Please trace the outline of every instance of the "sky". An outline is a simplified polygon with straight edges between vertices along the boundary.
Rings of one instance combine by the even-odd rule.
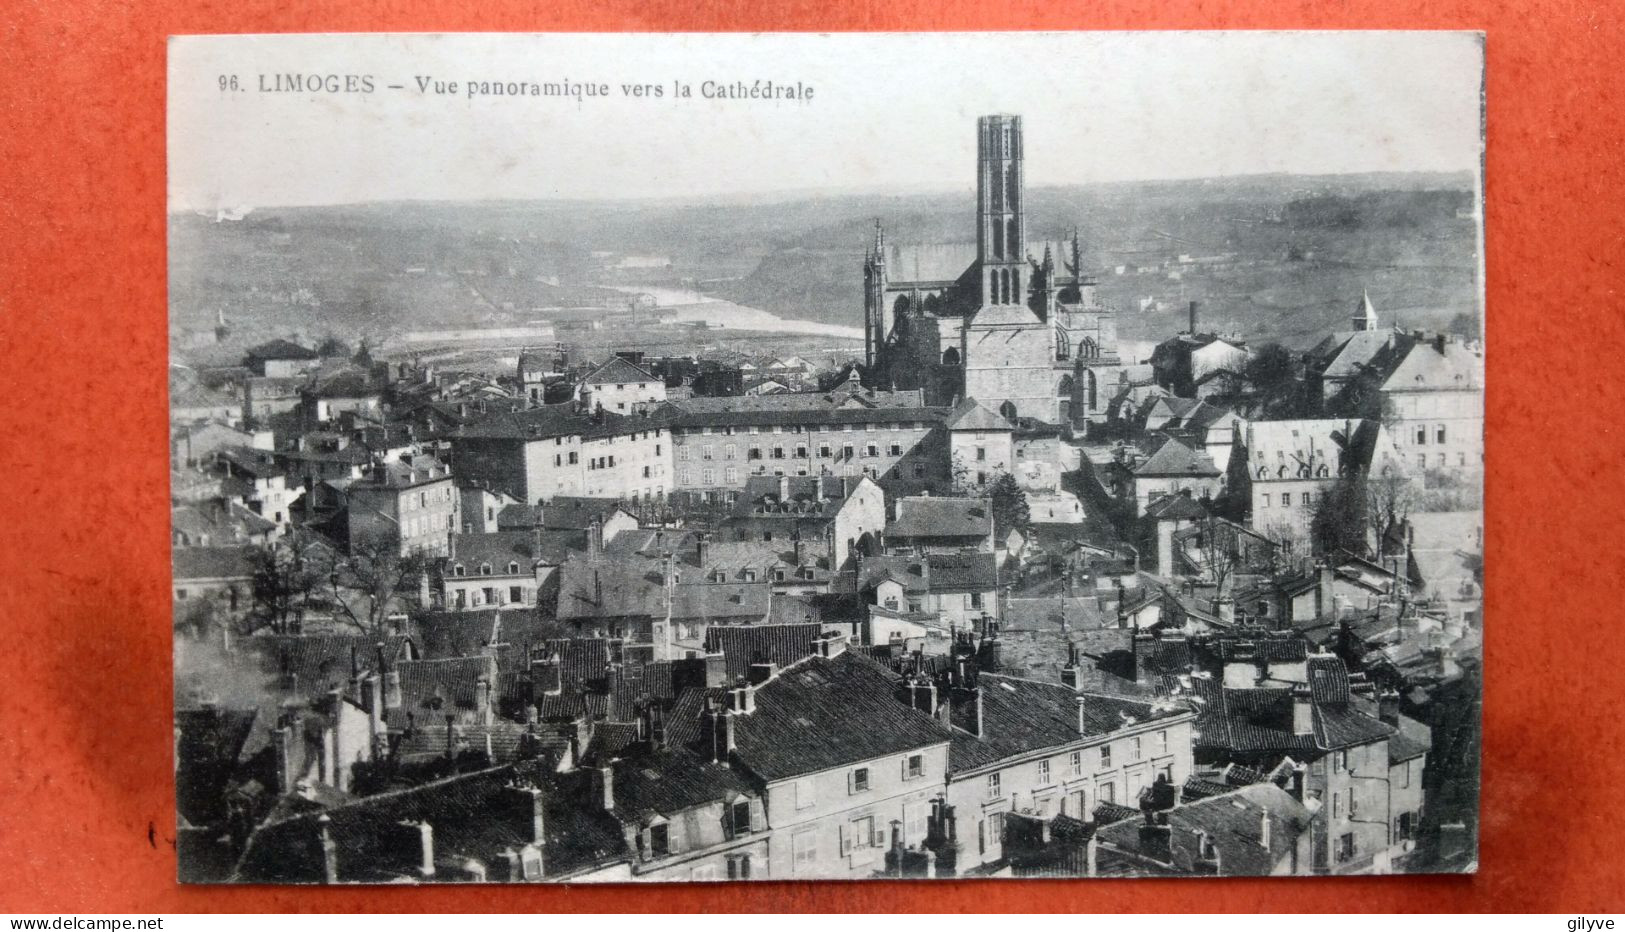
[[[1327,174],[1381,171],[1477,171],[1481,164],[1482,41],[1476,32],[1160,33],[381,35],[175,37],[170,43],[169,186],[171,210],[207,210],[399,200],[719,198],[794,192],[966,190],[974,187],[975,117],[999,111],[1023,116],[1028,186],[1274,173]],[[467,96],[468,82],[608,84],[607,97]],[[705,99],[702,82],[773,81],[813,88],[810,101]],[[278,74],[368,78],[373,92],[276,92]],[[457,93],[419,92],[418,79],[457,83]],[[631,85],[661,86],[660,98],[629,96]],[[690,87],[693,97],[675,97],[675,81]]]

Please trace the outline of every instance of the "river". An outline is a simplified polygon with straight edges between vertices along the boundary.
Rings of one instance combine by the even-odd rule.
[[[674,312],[681,323],[703,322],[710,326],[728,329],[792,333],[860,340],[864,337],[862,328],[780,317],[771,312],[710,297],[696,291],[656,286],[607,286],[624,293],[650,295],[657,306]]]

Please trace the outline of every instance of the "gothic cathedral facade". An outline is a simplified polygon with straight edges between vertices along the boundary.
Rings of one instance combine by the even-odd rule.
[[[879,223],[864,266],[867,372],[874,387],[924,390],[929,404],[946,405],[968,396],[1009,417],[1082,429],[1103,420],[1121,367],[1117,345],[1115,310],[1097,301],[1095,280],[1082,270],[1081,246],[1076,230],[1065,244],[1064,271],[1057,271],[1053,246],[1044,241],[1039,259],[1027,238],[1021,117],[994,114],[978,119],[977,232],[975,246],[890,247]]]

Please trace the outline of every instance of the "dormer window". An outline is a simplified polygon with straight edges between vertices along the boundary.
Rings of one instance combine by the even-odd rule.
[[[457,577],[462,577],[466,575],[465,567],[461,563],[453,565],[453,575]]]
[[[508,565],[508,573],[512,575],[520,573],[520,566],[518,562],[510,562]]]
[[[479,574],[483,576],[488,576],[492,574],[492,566],[488,563],[482,563],[479,567]]]

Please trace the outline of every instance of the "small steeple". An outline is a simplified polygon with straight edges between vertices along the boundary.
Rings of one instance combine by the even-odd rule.
[[[872,249],[872,256],[878,261],[883,263],[885,260],[885,238],[883,225],[880,219],[876,217],[875,222],[875,230],[874,241]]]
[[[1369,297],[1368,290],[1362,288],[1362,299],[1358,308],[1352,318],[1353,329],[1357,331],[1373,331],[1378,329],[1378,320],[1376,312]]]

